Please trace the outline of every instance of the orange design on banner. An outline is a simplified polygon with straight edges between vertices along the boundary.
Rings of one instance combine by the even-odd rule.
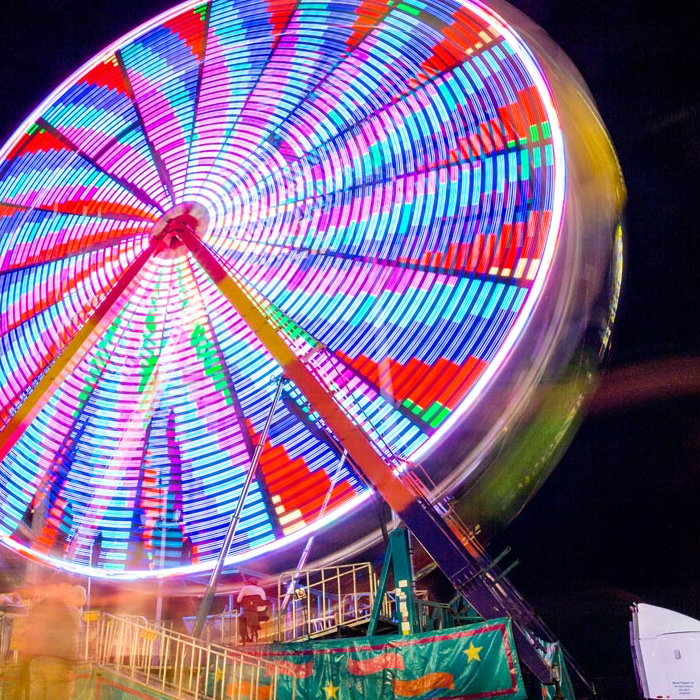
[[[271,685],[265,685],[255,684],[248,681],[241,681],[237,683],[230,683],[227,688],[226,698],[247,698],[251,700],[269,700],[271,693]]]
[[[364,659],[358,660],[348,659],[348,671],[354,675],[371,675],[385,669],[404,669],[404,664],[403,659],[399,653],[384,653],[368,659]]]
[[[298,664],[284,660],[277,660],[275,664],[271,664],[266,667],[266,675],[271,676],[275,675],[275,673],[296,678],[308,678],[314,674],[314,665],[313,661]]]
[[[394,679],[394,693],[399,696],[408,697],[416,697],[435,689],[442,688],[454,689],[454,678],[452,674],[441,672],[437,672],[427,674],[417,679],[409,680]]]

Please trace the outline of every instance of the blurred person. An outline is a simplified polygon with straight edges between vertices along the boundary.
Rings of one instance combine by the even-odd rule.
[[[127,555],[127,569],[132,570],[146,570],[150,568],[150,552],[146,550],[147,523],[146,513],[144,509],[140,507],[136,507],[133,512],[129,536]]]
[[[196,551],[189,535],[185,532],[183,536],[183,542],[179,564],[182,566],[186,566],[196,562],[197,561],[195,555]]]
[[[63,558],[67,556],[72,537],[72,533],[74,522],[72,505],[69,501],[65,501],[59,517],[51,524],[51,529],[54,539],[51,549],[51,553],[56,557]]]
[[[9,651],[15,655],[16,663],[7,665],[4,669],[4,675],[2,689],[2,697],[6,700],[22,700],[27,697],[29,685],[29,665],[30,657],[28,651],[29,642],[26,632],[27,609],[24,605],[21,595],[17,590],[0,596],[2,602],[1,609],[5,618],[10,619],[12,624],[9,645]]]
[[[21,594],[17,591],[10,591],[12,592],[0,594],[0,610],[4,612],[13,612],[15,608],[22,608],[23,604]]]
[[[74,668],[79,656],[79,640],[81,628],[81,615],[80,608],[85,604],[86,594],[84,587],[65,582],[50,586],[45,596],[33,604],[26,621],[27,650],[30,655],[29,668],[29,700],[69,700],[73,697]]]
[[[239,616],[239,635],[242,643],[256,643],[260,626],[261,617],[264,619],[270,619],[266,617],[267,606],[266,593],[264,589],[259,586],[257,579],[251,579],[239,592],[236,600],[239,605],[241,612]]]
[[[153,560],[157,566],[165,568],[181,565],[185,538],[184,528],[180,519],[180,512],[176,510],[166,514],[165,518],[162,516],[157,519],[153,533]]]

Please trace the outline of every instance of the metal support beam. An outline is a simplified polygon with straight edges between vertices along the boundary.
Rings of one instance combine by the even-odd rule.
[[[252,458],[250,467],[247,473],[243,488],[230,523],[215,566],[213,570],[192,631],[192,636],[197,638],[201,635],[214,598],[223,566],[227,557],[239,523],[243,508],[258,467],[271,422],[285,382],[285,378],[280,378],[266,422]]]
[[[388,591],[387,587],[389,572],[393,569],[396,600],[396,610],[399,632],[404,635],[420,632],[417,615],[412,564],[410,556],[410,548],[408,531],[402,528],[397,528],[390,534],[387,548],[367,631],[368,637],[375,634],[381,611],[383,598]]]
[[[178,235],[200,265],[247,324],[273,358],[281,367],[285,375],[299,388],[315,411],[320,415],[366,478],[382,495],[396,512],[401,513],[414,501],[414,495],[393,472],[369,441],[364,431],[350,419],[329,393],[327,389],[311,370],[294,354],[263,313],[232,278],[201,240],[189,230],[181,230]]]
[[[89,347],[89,341],[94,333],[100,333],[104,327],[113,321],[117,314],[114,309],[116,303],[150,258],[158,252],[164,245],[162,241],[152,240],[150,244],[124,271],[121,276],[92,314],[64,348],[43,377],[35,386],[9,421],[0,431],[0,463],[21,438],[25,430],[72,370],[83,358]]]
[[[551,683],[552,670],[540,655],[531,628],[537,619],[533,611],[509,584],[504,581],[491,585],[484,569],[488,564],[479,548],[455,524],[448,524],[428,499],[409,486],[409,479],[399,477],[376,450],[362,428],[350,419],[317,377],[290,349],[264,314],[231,277],[209,249],[193,232],[186,228],[178,233],[181,240],[283,370],[285,374],[299,389],[345,449],[366,480],[377,490],[404,522],[456,588],[484,619],[508,616],[513,620],[513,631],[520,658],[542,682]],[[538,636],[546,638],[546,634],[536,625]]]

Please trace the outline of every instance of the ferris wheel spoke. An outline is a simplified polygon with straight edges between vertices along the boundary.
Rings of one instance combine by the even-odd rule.
[[[0,431],[0,462],[4,459],[12,448],[22,436],[27,426],[38,413],[67,375],[69,366],[77,362],[87,350],[92,336],[100,333],[100,329],[115,315],[115,305],[132,283],[147,262],[163,246],[162,242],[152,242],[129,266],[82,327],[72,337],[51,365],[48,371],[23,399],[22,403],[14,414]]]
[[[103,170],[77,151],[51,128],[39,124],[37,119],[5,160],[0,178],[0,206],[26,211],[48,212],[57,215],[79,214],[119,220],[140,219],[154,221],[158,214],[158,208],[145,202]]]
[[[331,66],[320,69],[320,75],[310,87],[305,86],[302,95],[297,97],[295,104],[300,104],[314,94],[315,90],[332,76],[335,70],[347,60],[356,51],[360,49],[362,43],[375,25],[380,23],[382,19],[392,11],[393,7],[388,7],[377,16],[373,16],[370,28],[363,28],[362,20],[357,18],[352,28],[352,32],[347,28],[347,49],[331,61]],[[296,40],[295,36],[285,36],[286,27],[294,16],[304,4],[304,0],[297,0],[293,9],[287,14],[282,13],[275,23],[283,28],[275,34],[270,54],[262,71],[258,75],[238,115],[237,121],[245,121],[254,92],[260,87],[266,77],[265,70],[270,66],[276,49],[287,40],[291,47],[295,46]],[[295,106],[285,106],[286,113],[280,120],[274,121],[269,120],[267,125],[260,134],[260,143],[267,139],[272,139],[288,122],[294,112]],[[245,158],[236,164],[236,168],[244,170],[251,162],[250,158]],[[278,75],[274,75],[271,80],[276,90],[280,90],[280,79]],[[255,121],[259,121],[257,107],[254,111]],[[224,153],[223,144],[217,160]],[[226,164],[226,169],[231,169],[230,165]],[[227,140],[231,137],[232,129]],[[372,13],[376,13],[375,7]]]
[[[201,58],[198,68],[190,131],[187,140],[187,157],[185,167],[185,173],[184,186],[186,187],[189,180],[190,167],[193,159],[193,145],[196,141],[198,136],[198,121],[199,111],[202,100],[203,90],[202,91],[206,63],[210,24],[213,0],[209,0],[206,4],[203,21],[204,25],[201,54]]]
[[[69,264],[73,261],[94,253],[105,253],[111,250],[116,252],[121,248],[133,245],[146,236],[148,232],[142,228],[125,228],[120,231],[121,235],[113,237],[95,241],[96,235],[92,234],[88,239],[92,238],[93,242],[88,242],[81,244],[79,240],[57,244],[52,244],[52,240],[46,239],[46,247],[37,246],[36,254],[22,258],[16,262],[12,259],[15,248],[8,246],[4,252],[6,261],[5,265],[0,269],[0,279],[9,275],[25,273],[46,266],[58,264]],[[111,233],[116,229],[113,229],[104,233]]]
[[[308,401],[310,406],[333,431],[342,430],[341,435],[336,434],[337,438],[359,464],[367,460],[368,468],[373,469],[372,462],[386,450],[382,436],[370,417],[361,413],[349,417],[345,413],[352,404],[353,396],[359,395],[360,389],[356,384],[350,393],[338,389],[348,380],[342,376],[342,367],[337,367],[338,359],[324,352],[322,347],[295,325],[293,321],[280,312],[273,309],[261,309],[259,299],[253,299],[240,283],[230,276],[225,268],[208,248],[188,230],[181,235],[183,241],[197,261],[251,329],[257,338],[274,359],[287,377],[293,381]],[[320,350],[322,354],[314,370],[309,367],[309,358]],[[351,434],[362,435],[362,443],[351,446],[347,443],[352,441]],[[293,341],[287,343],[280,335],[277,326]],[[384,401],[378,391],[374,391],[375,400]],[[329,384],[320,377],[330,372]],[[393,429],[396,418],[387,424]],[[338,381],[334,390],[330,387]]]
[[[17,301],[12,307],[7,309],[6,318],[0,326],[0,339],[26,326],[33,326],[34,335],[39,334],[38,327],[52,318],[58,319],[65,315],[66,309],[80,307],[85,314],[89,313],[92,299],[104,293],[104,285],[98,279],[104,265],[103,259],[93,258],[80,269],[74,271],[69,279],[64,280],[62,272],[57,270],[43,276],[35,267],[31,272],[36,274],[19,274],[8,280],[8,285],[24,285],[33,290],[43,285],[50,286],[54,289],[49,295],[42,297],[30,294],[19,296]],[[62,321],[54,324],[61,325]]]
[[[270,21],[272,29],[265,42],[268,47],[264,60],[256,59],[262,65],[255,65],[255,74],[245,96],[239,105],[227,115],[225,130],[219,133],[219,142],[215,147],[216,154],[206,153],[206,166],[198,168],[195,179],[200,186],[215,171],[220,160],[225,157],[231,144],[236,141],[242,118],[249,108],[253,95],[260,85],[272,62],[280,40],[302,1],[295,0],[294,4],[288,6],[270,2]],[[239,54],[245,54],[249,52],[248,44],[242,36],[243,41],[235,42],[229,47],[229,56],[220,50],[214,61],[214,66],[211,70],[211,76],[205,64],[198,95],[206,95],[209,110],[217,110],[212,103],[214,98],[209,93],[209,82],[213,83],[212,89],[220,89],[220,81],[229,71],[229,64],[233,61],[231,55],[237,58]],[[206,131],[216,128],[216,120],[203,116],[197,127]],[[243,24],[237,28],[240,35],[245,35],[246,29]],[[222,2],[216,9],[220,12],[226,12]],[[197,194],[199,190],[195,187],[190,193]],[[231,88],[237,91],[237,86],[232,84]],[[210,9],[209,17],[214,9]],[[193,157],[190,151],[190,160]],[[220,39],[216,36],[218,44]]]
[[[346,260],[370,263],[382,266],[422,273],[448,276],[455,279],[465,278],[471,280],[478,280],[482,282],[514,284],[518,287],[529,286],[529,280],[525,281],[508,273],[499,273],[500,268],[489,266],[489,262],[496,262],[483,255],[485,251],[483,243],[479,242],[473,245],[465,244],[463,252],[444,255],[445,263],[440,262],[443,256],[433,253],[415,259],[391,258],[385,258],[375,255],[362,255],[330,250],[315,251],[319,256],[335,258],[339,260]],[[457,266],[461,259],[464,266]]]
[[[398,102],[407,100],[420,91],[434,90],[434,84],[446,75],[450,75],[457,62],[445,63],[444,59],[438,59],[433,55],[433,63],[428,62],[405,84],[395,86],[395,92],[382,88],[377,94],[385,103],[371,110],[365,111],[359,119],[344,121],[340,130],[335,125],[329,129],[310,129],[315,133],[314,140],[319,142],[302,155],[291,157],[285,155],[286,164],[290,166],[303,160],[312,159],[318,163],[318,151],[324,144],[361,127],[364,123],[382,114]],[[354,53],[362,51],[363,42],[368,41],[374,33],[380,34],[387,28],[382,28],[382,19],[396,11],[396,7],[388,7],[382,16],[374,19],[370,29],[364,30],[360,21],[352,36],[348,38],[349,49],[336,59],[329,68],[323,71],[315,83],[305,91],[304,95],[297,100],[298,104],[309,101],[316,95],[321,99],[330,98],[332,104],[338,100],[333,90],[327,94],[321,89],[327,83],[331,81],[340,68],[346,63],[350,64]],[[275,122],[270,122],[264,135],[273,142],[284,141],[281,135],[294,114],[294,107],[285,107],[286,112],[282,118]],[[253,163],[249,159],[235,165],[236,169],[244,170]],[[324,141],[319,135],[325,133],[330,135],[330,139]],[[484,47],[472,53],[471,58],[478,55]],[[486,46],[493,45],[494,40],[490,38]],[[270,177],[272,173],[268,173],[265,178]],[[245,115],[241,111],[241,119]]]
[[[261,277],[257,286],[239,281],[247,295],[254,300],[282,335],[296,356],[310,358],[313,365],[332,384],[342,377],[341,385],[348,381],[349,371],[360,383],[346,399],[344,406],[370,401],[375,411],[381,410],[382,398],[391,404],[393,410],[419,429],[420,433],[430,435],[447,419],[489,365],[482,342],[489,327],[492,333],[502,334],[508,330],[520,307],[527,286],[522,281],[491,275],[456,275],[426,266],[399,266],[393,261],[382,262],[371,258],[346,257],[339,266],[320,255],[303,260],[304,276],[326,282],[288,293],[289,280],[297,278],[302,263],[287,265],[285,275],[279,282]],[[446,329],[439,342],[433,343],[429,353],[420,353],[418,339],[409,364],[400,359],[408,350],[402,338],[401,327],[406,316],[428,325],[438,322]],[[362,278],[362,268],[372,268],[379,289],[384,290],[371,304],[372,297],[345,302],[344,287],[352,285],[335,281]],[[380,443],[382,434],[368,417],[366,424]],[[307,311],[320,305],[326,309],[322,320]],[[267,258],[262,269],[281,269],[275,259]],[[459,324],[451,331],[453,309],[460,309]],[[284,310],[288,309],[307,309],[293,320]],[[244,272],[251,281],[256,279],[256,271],[251,267]],[[284,299],[281,308],[269,299]],[[385,420],[388,426],[399,419],[394,416]],[[289,255],[280,255],[278,259],[288,261]],[[400,296],[389,289],[402,289]]]
[[[529,278],[524,277],[521,270],[512,271],[496,266],[497,261],[496,257],[488,257],[488,250],[482,239],[472,245],[466,244],[460,249],[453,245],[445,255],[429,254],[414,259],[398,257],[390,258],[375,254],[352,253],[347,251],[327,248],[300,247],[293,244],[273,243],[239,237],[233,246],[221,252],[229,262],[235,257],[245,259],[247,267],[274,265],[276,259],[281,263],[292,255],[318,260],[331,259],[370,264],[383,268],[445,276],[456,279],[478,280],[482,282],[512,284],[518,288],[529,287],[531,283]],[[252,247],[262,247],[267,249],[254,257],[251,253]],[[503,252],[497,260],[503,259]]]
[[[208,331],[208,335],[212,342],[215,358],[222,369],[223,377],[228,390],[228,394],[240,435],[243,439],[249,462],[253,459],[255,448],[250,426],[246,423],[246,419],[226,356],[223,349],[205,299],[201,284],[192,265],[192,261],[188,255],[187,262],[191,276],[194,281]],[[282,534],[282,528],[276,513],[275,507],[265,479],[258,477],[257,482],[261,494],[266,505],[266,509],[271,519],[272,527],[277,535]]]
[[[55,136],[57,140],[76,153],[94,168],[116,182],[119,186],[128,191],[137,199],[158,211],[163,212],[162,206],[145,192],[125,179],[118,176],[106,169],[94,158],[90,156],[81,149],[65,135],[59,130],[54,127],[43,118],[39,118],[36,122],[39,128],[43,129]]]
[[[386,202],[400,200],[401,192],[415,188],[420,181],[422,189],[429,189],[439,177],[451,178],[460,162],[373,181],[369,190],[367,183],[282,204],[272,211],[259,208],[260,216],[245,216],[238,225],[243,234],[237,233],[230,242],[222,241],[218,247],[221,252],[246,254],[249,264],[255,260],[250,257],[259,247],[258,260],[271,259],[284,253],[352,259],[426,272],[525,285],[530,283],[534,268],[522,265],[536,257],[538,232],[541,227],[535,220],[511,227],[496,236],[497,224],[491,226],[493,233],[486,234],[474,229],[474,222],[503,217],[504,202],[496,202],[495,207],[483,210],[480,206],[437,212],[441,222],[436,235],[434,225],[430,231],[419,232],[397,250],[383,250],[364,238],[359,230],[354,238],[340,247],[317,234],[311,239],[307,232],[323,229],[326,221],[342,221],[352,208],[386,210]],[[414,216],[415,206],[398,204],[401,215],[384,224],[384,239],[391,239],[401,219]],[[449,232],[460,223],[463,232],[461,241]],[[275,240],[283,226],[287,233],[284,240]],[[429,243],[422,236],[433,236],[435,242]],[[296,244],[295,240],[304,240],[304,245]],[[440,228],[446,228],[446,233],[439,233]],[[497,154],[489,158],[495,163]],[[481,167],[488,159],[481,159]]]
[[[408,122],[412,108],[410,101],[424,90],[442,88],[448,93],[455,88],[435,83],[451,73],[452,69],[434,75],[404,91],[395,100],[387,102],[362,115],[360,119],[347,123],[332,131],[325,130],[329,138],[300,155],[285,158],[283,168],[277,164],[259,177],[252,178],[255,192],[265,193],[268,189],[280,188],[282,195],[287,191],[297,192],[313,170],[315,179],[319,180],[319,173],[326,181],[318,195],[323,196],[338,190],[337,163],[359,180],[355,184],[369,187],[387,180],[385,173],[390,172],[397,178],[441,168],[448,168],[468,164],[479,167],[485,159],[494,159],[501,156],[511,159],[515,157],[532,159],[531,146],[524,137],[525,131],[524,122],[537,120],[537,110],[530,106],[526,121],[522,113],[513,114],[520,106],[511,102],[498,107],[499,119],[489,118],[481,111],[477,114],[468,106],[460,110],[459,122],[454,133],[443,135],[439,121],[434,120],[415,124],[418,150],[398,151],[398,142],[391,140],[384,122],[388,120],[397,126]],[[373,134],[374,144],[369,144],[359,130],[366,127]],[[370,145],[378,149],[369,160],[357,156],[367,152]],[[427,148],[427,143],[435,139],[434,149]],[[551,139],[546,134],[541,143],[550,143]],[[336,184],[336,188],[329,187],[328,182]],[[249,189],[245,197],[252,198]]]
[[[116,51],[115,56],[130,98],[133,104],[141,130],[145,137],[155,169],[161,182],[169,197],[171,206],[174,206],[176,199],[172,183],[167,170],[159,153],[152,142],[137,100],[122,56],[120,51]]]
[[[348,49],[332,62],[329,68],[321,70],[321,74],[313,85],[304,89],[302,96],[298,97],[295,104],[300,104],[305,100],[310,99],[321,86],[331,79],[338,68],[350,59],[355,51],[359,51],[362,44],[373,31],[381,31],[378,26],[383,18],[391,13],[395,8],[390,7],[377,17],[372,17],[371,29],[363,30],[362,22],[358,20],[354,27],[353,33],[348,36]],[[271,138],[280,132],[292,117],[295,107],[284,105],[285,115],[276,122],[270,121],[261,133],[260,142]],[[364,116],[361,120],[355,121],[344,127],[341,133],[346,133],[349,129],[356,128],[366,119],[380,113],[382,109],[394,103],[394,98],[399,99],[411,93],[414,88],[408,88],[400,91],[398,95],[383,95],[389,101],[385,106]],[[264,69],[258,76],[239,114],[238,121],[246,121],[248,107],[256,90],[266,76]],[[226,164],[227,169],[245,170],[253,161],[245,159],[235,164]],[[308,153],[292,158],[285,156],[286,163],[291,164],[312,156]],[[422,75],[423,80],[428,81],[440,76],[442,72],[433,70],[430,78]],[[254,110],[256,126],[260,119],[257,108]],[[276,75],[272,81],[279,90],[279,80]],[[277,38],[283,43],[285,39],[283,31]],[[274,48],[267,62],[266,68],[270,63],[274,52]],[[294,37],[289,37],[290,44],[294,45]],[[311,149],[315,152],[324,142]],[[297,9],[303,5],[303,0],[297,4]],[[263,179],[272,176],[268,174]],[[261,178],[256,178],[259,183]],[[219,152],[220,157],[223,150]]]
[[[381,430],[367,417],[369,426],[378,442],[400,421],[397,414],[418,428],[421,434],[432,434],[450,414],[488,366],[475,346],[463,341],[471,334],[478,338],[486,324],[484,290],[499,286],[503,289],[491,313],[502,316],[505,327],[519,306],[517,288],[437,273],[418,273],[389,264],[382,268],[373,261],[353,260],[351,266],[342,265],[342,278],[351,278],[369,263],[378,278],[392,279],[392,287],[405,289],[401,295],[384,292],[374,304],[360,303],[346,305],[340,302],[326,322],[304,316],[296,324],[286,316],[282,308],[269,313],[291,338],[289,344],[295,346],[294,338],[301,336],[314,339],[307,349],[296,344],[295,355],[312,357],[314,364],[332,383],[342,377],[342,385],[352,376],[361,382],[362,390],[356,386],[346,398],[346,406],[360,405],[369,400],[376,411],[381,410],[382,400],[391,405],[394,414],[383,418],[386,423]],[[402,320],[408,314],[417,321],[426,321],[429,317],[449,319],[448,309],[459,307],[464,315],[460,323],[461,330],[434,343],[429,354],[421,353],[414,347],[410,362],[399,359],[408,351],[400,335]],[[303,298],[311,306],[339,296],[339,287],[314,289],[285,298],[285,307],[296,307]],[[405,421],[402,430],[406,436],[411,431]],[[307,274],[315,268],[306,265]],[[429,294],[421,293],[421,289],[430,289]]]
[[[74,404],[76,409],[70,417],[66,416],[62,422],[62,430],[56,432],[61,442],[47,467],[40,476],[31,501],[26,506],[33,511],[45,511],[47,515],[35,540],[35,546],[46,552],[51,551],[62,536],[61,531],[70,529],[71,525],[66,520],[72,517],[71,492],[75,491],[71,484],[73,468],[83,439],[90,430],[93,417],[99,409],[99,402],[95,400],[95,390],[99,385],[105,371],[109,364],[109,355],[101,348],[89,361],[90,367],[90,382],[82,386],[80,400]],[[79,527],[74,534],[71,544],[65,555],[69,559],[74,558],[77,546],[84,529]],[[93,522],[88,529],[95,530],[96,526]]]
[[[326,140],[300,155],[285,159],[284,170],[272,169],[256,180],[256,189],[263,189],[270,180],[281,178],[287,185],[297,187],[296,179],[308,170],[306,166],[329,166],[336,157],[335,151],[347,152],[353,149],[363,152],[367,149],[358,138],[358,129],[372,123],[379,124],[377,144],[387,137],[379,118],[392,111],[398,124],[403,117],[398,115],[398,105],[424,90],[431,89],[433,82],[450,73],[451,70],[433,76],[425,81],[403,92],[395,99],[365,114],[358,120],[345,124]],[[485,157],[492,158],[500,154],[507,154],[516,150],[516,144],[506,145],[504,135],[511,126],[500,126],[476,119],[470,119],[462,124],[461,133],[453,134],[454,142],[442,158],[437,151],[423,153],[423,162],[417,162],[408,167],[399,160],[406,154],[387,152],[387,159],[379,173],[379,178],[371,177],[356,186],[371,186],[386,180],[381,177],[381,172],[393,164],[390,155],[397,157],[396,177],[403,177],[433,169],[450,167],[467,163],[480,164]],[[355,172],[362,174],[362,164],[357,162]],[[393,145],[389,144],[387,149],[392,149]],[[326,190],[324,194],[332,193]]]
[[[152,159],[146,138],[141,128],[136,110],[113,51],[96,60],[73,84],[44,108],[39,119],[44,127],[48,125],[96,168],[130,189],[145,201],[156,203],[155,212],[161,212],[170,206],[168,196],[155,171],[156,164]],[[45,137],[39,140],[39,146],[47,146]],[[123,202],[117,191],[116,197]]]
[[[72,540],[78,555],[90,549],[97,532],[113,530],[114,526],[103,527],[103,517],[118,523],[117,528],[129,527],[131,534],[127,554],[114,541],[114,531],[102,545],[116,561],[123,558],[125,568],[139,568],[141,548],[149,545],[132,535],[153,530],[162,519],[172,523],[175,510],[182,512],[181,483],[182,466],[174,409],[170,401],[172,377],[162,366],[173,332],[166,320],[171,310],[178,307],[172,269],[162,256],[154,259],[146,270],[148,283],[139,285],[115,320],[83,359],[78,381],[65,388],[63,400],[75,407],[76,413],[98,415],[109,410],[115,418],[107,434],[98,420],[90,428],[90,437],[102,441],[104,455],[111,453],[113,458],[100,460],[83,484],[84,504],[81,512],[91,514],[83,519]],[[107,484],[121,483],[130,492],[127,499],[119,498],[119,489],[105,488]],[[132,348],[133,357],[124,355],[124,348]],[[163,444],[167,446],[167,460],[163,459]],[[151,543],[157,551],[159,541]],[[144,308],[149,310],[145,318],[142,313]]]
[[[182,431],[180,447],[183,471],[189,474],[208,472],[211,476],[204,485],[187,477],[188,488],[183,491],[183,516],[188,528],[197,529],[201,520],[212,517],[212,511],[221,507],[221,499],[233,502],[247,469],[251,448],[246,444],[252,440],[257,409],[265,399],[247,394],[248,413],[241,407],[236,386],[236,377],[241,377],[242,367],[260,353],[233,343],[231,321],[242,327],[242,321],[234,319],[235,313],[200,269],[194,269],[186,252],[170,258],[165,252],[158,261],[163,265],[172,265],[171,282],[163,285],[176,291],[174,297],[163,311],[168,329],[168,345],[160,354],[159,366],[162,380],[167,383],[162,404],[175,410],[175,418]],[[274,506],[264,495],[264,484],[253,484],[254,499],[245,507],[242,538],[249,543],[274,537],[277,530]],[[172,450],[170,432],[164,440],[160,429],[154,435],[153,459],[157,465],[169,461]],[[192,440],[192,427],[197,426],[198,437]],[[169,447],[164,455],[164,443]],[[251,519],[258,524],[251,527]]]
[[[201,93],[201,81],[206,49],[211,3],[186,9],[117,51],[116,57],[161,179],[174,205],[183,201],[197,111]]]
[[[187,262],[189,272],[194,283],[198,300],[198,304],[201,308],[203,319],[206,324],[207,330],[212,343],[215,359],[222,368],[223,380],[226,385],[230,399],[234,409],[235,419],[244,442],[249,459],[253,456],[254,449],[241,407],[234,381],[221,345],[203,294],[201,286],[191,260],[188,255]]]

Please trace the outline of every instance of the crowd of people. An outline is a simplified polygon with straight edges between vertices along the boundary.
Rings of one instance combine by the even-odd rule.
[[[82,627],[82,609],[86,602],[86,589],[67,574],[55,575],[51,582],[0,595],[0,613],[11,620],[9,642],[5,639],[2,651],[5,659],[1,682],[0,696],[5,700],[73,700],[76,665],[80,658],[80,643]],[[236,596],[239,644],[257,644],[262,622],[269,620],[270,609],[265,590],[259,585],[257,579],[251,578],[243,586]]]

